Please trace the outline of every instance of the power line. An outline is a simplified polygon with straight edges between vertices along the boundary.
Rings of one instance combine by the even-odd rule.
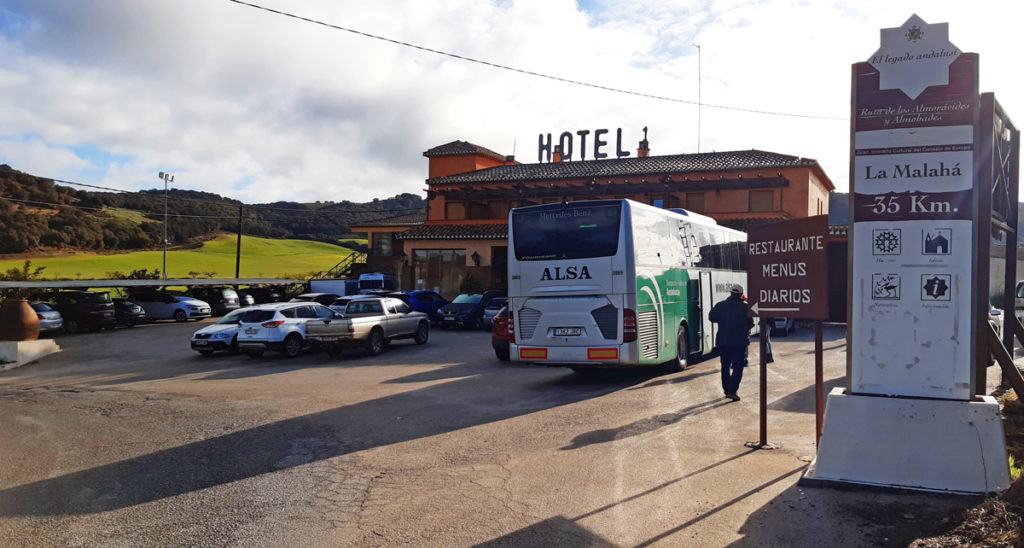
[[[439,50],[370,33],[274,9],[240,0],[227,0],[230,2],[287,17],[398,45],[498,69],[570,84],[623,94],[658,100],[726,110],[785,117],[841,121],[846,121],[846,118],[783,112],[715,104],[657,95],[618,88],[576,80],[519,68]]]

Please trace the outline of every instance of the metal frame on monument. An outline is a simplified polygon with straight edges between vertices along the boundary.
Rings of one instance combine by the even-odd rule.
[[[980,98],[981,105],[978,128],[976,163],[979,186],[990,189],[990,193],[979,193],[979,219],[990,218],[991,235],[1004,234],[1006,241],[1005,265],[1002,296],[1003,322],[1002,340],[987,320],[987,311],[980,310],[978,332],[988,334],[984,337],[979,337],[975,359],[976,375],[976,394],[983,394],[986,386],[986,368],[990,354],[996,359],[1003,371],[1003,384],[1009,384],[1019,396],[1024,394],[1024,379],[1012,360],[1015,336],[1024,345],[1024,328],[1015,315],[1015,297],[1018,230],[1020,133],[992,93],[983,93]],[[985,285],[983,295],[989,295],[989,263],[985,260],[978,260],[983,272],[979,272],[979,281]],[[991,238],[979,238],[979,258],[984,259],[991,255]]]

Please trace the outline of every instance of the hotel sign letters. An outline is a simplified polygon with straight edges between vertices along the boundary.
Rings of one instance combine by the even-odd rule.
[[[630,152],[623,149],[623,140],[622,129],[618,128],[616,132],[614,152],[606,152],[606,148],[613,144],[609,142],[608,129],[586,130],[579,130],[574,133],[567,130],[554,139],[551,133],[538,135],[538,162],[551,161],[556,146],[560,148],[562,160],[571,160],[577,151],[581,160],[587,160],[588,150],[592,155],[592,159],[605,159],[612,153],[618,158],[630,156]]]
[[[853,393],[969,400],[970,396],[973,328],[972,299],[974,252],[974,122],[978,101],[978,55],[963,53],[949,42],[947,24],[928,24],[915,15],[900,27],[882,30],[882,47],[866,62],[853,65],[853,87],[851,187],[852,253],[849,353],[849,383]]]

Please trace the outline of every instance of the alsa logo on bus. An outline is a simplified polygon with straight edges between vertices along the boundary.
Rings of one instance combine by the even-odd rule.
[[[592,279],[588,267],[584,265],[580,268],[573,266],[568,266],[563,271],[562,267],[545,267],[540,279],[542,281],[567,280],[586,279]]]

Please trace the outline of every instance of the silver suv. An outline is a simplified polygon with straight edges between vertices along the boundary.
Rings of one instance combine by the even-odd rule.
[[[335,318],[335,313],[327,307],[314,302],[289,302],[285,303],[271,303],[253,306],[247,309],[241,318],[238,330],[238,349],[253,359],[259,357],[267,350],[276,350],[288,357],[295,357],[307,346],[306,333],[306,323],[311,320]]]

